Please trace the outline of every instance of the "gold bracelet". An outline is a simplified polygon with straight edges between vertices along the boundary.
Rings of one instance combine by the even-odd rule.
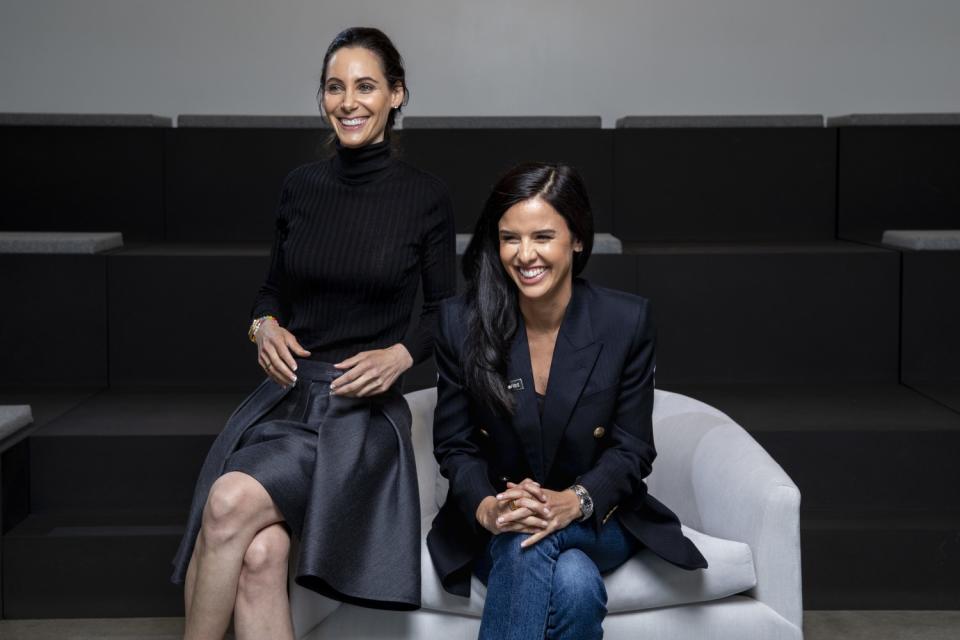
[[[275,317],[271,315],[265,315],[253,320],[248,330],[248,339],[255,344],[256,340],[256,334],[265,320],[273,320],[279,324],[279,323]]]

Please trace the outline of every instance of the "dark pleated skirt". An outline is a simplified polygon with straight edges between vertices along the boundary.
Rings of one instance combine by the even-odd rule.
[[[329,384],[340,372],[328,364],[298,359],[298,384],[287,390],[267,379],[235,411],[211,448],[200,474],[185,534],[174,562],[173,582],[183,582],[199,528],[207,496],[214,481],[225,472],[238,471],[253,476],[266,488],[299,543],[296,583],[341,601],[376,608],[406,610],[420,607],[420,522],[416,472],[410,435],[411,417],[404,398],[396,390],[371,398],[343,398],[329,395]]]

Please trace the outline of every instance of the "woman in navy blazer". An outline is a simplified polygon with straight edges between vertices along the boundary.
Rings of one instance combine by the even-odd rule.
[[[436,350],[439,378],[434,430],[435,454],[450,491],[429,532],[428,548],[446,591],[468,597],[471,572],[488,585],[480,635],[481,639],[601,638],[606,596],[600,574],[618,567],[643,546],[683,569],[706,568],[706,560],[681,531],[677,516],[647,492],[645,482],[655,457],[651,418],[654,395],[654,332],[648,301],[635,295],[594,286],[576,276],[583,270],[592,249],[593,225],[584,184],[574,169],[563,165],[537,163],[518,166],[502,178],[489,197],[463,261],[467,293],[442,304]]]

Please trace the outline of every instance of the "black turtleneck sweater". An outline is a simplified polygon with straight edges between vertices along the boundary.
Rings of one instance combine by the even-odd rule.
[[[252,308],[252,317],[274,315],[317,360],[335,363],[359,352],[402,343],[417,363],[431,356],[439,301],[455,293],[455,236],[451,200],[445,187],[438,179],[392,156],[389,140],[357,149],[337,148],[337,153],[329,160],[302,166],[289,173],[282,187],[269,272]],[[424,301],[419,321],[412,331],[407,332],[418,286],[422,278]]]

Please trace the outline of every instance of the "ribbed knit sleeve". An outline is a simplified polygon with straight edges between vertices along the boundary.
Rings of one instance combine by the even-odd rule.
[[[421,277],[423,294],[423,305],[418,322],[402,342],[412,356],[415,364],[425,360],[432,354],[437,329],[439,302],[455,294],[455,227],[452,204],[449,194],[444,189],[439,195],[437,203],[427,218],[420,250]]]

